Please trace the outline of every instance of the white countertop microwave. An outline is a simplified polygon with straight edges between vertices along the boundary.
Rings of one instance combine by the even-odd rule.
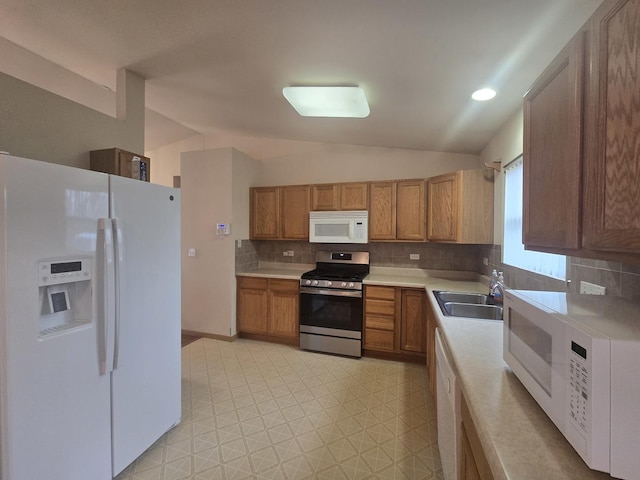
[[[368,243],[368,211],[320,211],[310,212],[309,217],[309,243]]]
[[[637,450],[640,443],[640,305],[620,298],[552,292],[507,290],[504,297],[504,324],[503,353],[504,359],[517,377],[591,469],[607,472],[614,477],[627,480],[640,480],[640,455]]]

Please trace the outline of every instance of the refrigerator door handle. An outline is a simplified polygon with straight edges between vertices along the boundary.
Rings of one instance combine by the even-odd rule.
[[[120,331],[121,309],[121,298],[124,286],[124,276],[122,275],[124,258],[124,243],[122,234],[121,225],[117,218],[112,218],[114,254],[114,284],[115,320],[114,345],[113,370],[118,369],[119,355]]]
[[[114,286],[113,230],[110,219],[98,219],[97,250],[97,266],[98,274],[96,279],[97,285],[96,291],[97,295],[97,318],[99,369],[100,375],[104,375],[112,371],[113,359],[114,328],[115,318],[113,306]]]

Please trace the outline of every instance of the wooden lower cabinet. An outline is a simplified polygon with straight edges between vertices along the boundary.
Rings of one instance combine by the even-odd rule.
[[[288,341],[288,343],[296,343],[299,335],[299,282],[295,280],[289,280],[246,277],[237,277],[237,331],[241,334],[251,334],[271,337]]]
[[[461,427],[461,433],[462,439],[461,443],[460,468],[460,476],[461,480],[493,480],[494,478],[480,442],[475,426],[473,422],[463,394],[461,397],[461,414],[462,418]]]
[[[426,342],[425,293],[423,289],[413,289],[385,286],[365,286],[364,345],[365,353],[372,353],[376,352],[390,354],[399,359],[413,357],[424,359]]]
[[[401,350],[410,352],[421,353],[425,353],[426,349],[426,328],[425,307],[426,297],[424,289],[402,289],[401,292]]]

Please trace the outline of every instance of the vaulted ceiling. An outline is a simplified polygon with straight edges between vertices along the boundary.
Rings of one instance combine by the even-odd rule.
[[[455,152],[478,153],[500,127],[517,110],[529,86],[601,2],[595,0],[111,0],[0,0],[0,36],[31,54],[35,54],[82,77],[92,84],[115,89],[116,70],[124,67],[146,78],[147,132],[146,151],[189,134],[222,131],[265,137]],[[371,114],[365,119],[301,118],[281,96],[284,85],[322,85],[361,85],[369,99]],[[482,104],[472,101],[469,94],[482,86],[491,86],[499,92],[494,100]]]

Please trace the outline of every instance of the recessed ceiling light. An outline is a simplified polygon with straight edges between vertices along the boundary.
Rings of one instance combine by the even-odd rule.
[[[363,118],[368,116],[370,111],[364,91],[359,87],[329,86],[290,86],[283,88],[283,95],[301,116],[328,117],[340,117]]]
[[[476,91],[471,95],[472,99],[476,100],[477,101],[486,101],[491,99],[495,97],[496,95],[496,91],[490,88],[484,88]]]
[[[479,90],[477,90],[471,94],[471,98],[479,102],[483,102],[491,99],[496,96],[496,91],[491,88],[482,88]]]

